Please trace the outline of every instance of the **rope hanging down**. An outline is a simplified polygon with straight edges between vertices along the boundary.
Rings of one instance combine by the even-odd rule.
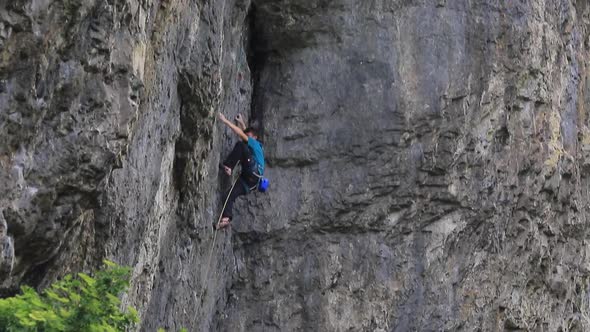
[[[209,252],[208,259],[206,267],[206,271],[204,279],[205,281],[205,286],[207,286],[207,287],[203,287],[203,291],[201,293],[201,302],[203,302],[202,298],[204,294],[205,289],[209,288],[208,287],[208,274],[210,268],[210,264],[213,250],[215,245],[217,234],[217,228],[222,218],[226,205],[233,190],[235,186],[239,179],[239,175],[232,185],[230,191],[229,191],[224,203],[220,214],[217,222],[215,225],[214,233],[214,237]],[[237,167],[239,164],[239,160],[236,164]]]

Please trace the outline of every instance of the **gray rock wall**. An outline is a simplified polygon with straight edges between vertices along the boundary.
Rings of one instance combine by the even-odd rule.
[[[256,112],[263,114],[273,193],[255,197],[235,228],[237,267],[230,295],[227,330],[383,331],[500,330],[588,330],[588,221],[588,90],[589,10],[586,1],[345,1],[330,2],[256,1],[257,24],[260,56],[266,57],[257,86]]]
[[[588,72],[590,9],[585,1],[562,0],[506,1],[483,0],[425,1],[274,1],[70,0],[66,1],[20,0],[0,4],[0,187],[0,295],[11,295],[21,283],[42,287],[65,273],[96,268],[104,257],[133,267],[133,284],[124,302],[138,307],[143,320],[140,330],[187,327],[190,331],[357,330],[383,331],[436,330],[589,330],[588,185],[590,149]],[[218,164],[236,139],[214,119],[218,110],[233,118],[239,111],[262,129],[272,191],[240,200],[232,231],[213,233],[210,225],[217,219],[228,180],[219,176]]]
[[[195,330],[214,329],[212,319],[216,310],[224,305],[228,264],[231,251],[230,237],[222,234],[213,246],[212,224],[218,213],[221,188],[226,184],[217,179],[217,164],[221,153],[229,148],[231,137],[214,125],[215,113],[220,111],[235,115],[239,112],[249,114],[251,91],[250,71],[247,63],[248,1],[99,1],[87,0],[55,2],[33,0],[0,3],[0,163],[0,183],[4,193],[0,199],[0,288],[3,295],[13,294],[21,283],[42,287],[65,273],[96,269],[104,257],[133,267],[133,285],[124,303],[137,306],[143,319],[141,330],[153,331],[158,327]],[[204,267],[211,249],[215,255],[208,272]]]

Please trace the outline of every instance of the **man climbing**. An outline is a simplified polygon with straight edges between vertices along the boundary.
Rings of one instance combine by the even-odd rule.
[[[228,194],[227,202],[220,222],[217,228],[220,229],[229,226],[232,219],[232,215],[233,205],[237,197],[248,194],[250,190],[256,189],[263,174],[265,165],[263,148],[258,139],[258,133],[252,128],[247,128],[240,114],[235,118],[239,126],[234,125],[231,121],[227,120],[223,114],[219,112],[219,119],[229,127],[239,136],[240,140],[235,145],[232,151],[223,163],[224,172],[230,177],[233,170],[239,162],[242,170],[239,178]]]

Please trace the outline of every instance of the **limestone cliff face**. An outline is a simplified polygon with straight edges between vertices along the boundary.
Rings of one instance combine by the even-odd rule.
[[[19,284],[28,283],[42,287],[63,274],[81,269],[93,270],[104,257],[133,267],[133,286],[126,301],[138,307],[144,321],[141,329],[152,331],[159,327],[186,327],[193,331],[211,328],[216,308],[223,308],[230,261],[229,237],[217,242],[216,257],[225,264],[213,266],[206,283],[204,266],[213,238],[211,225],[217,214],[220,185],[216,167],[220,154],[226,150],[231,140],[214,124],[215,112],[250,113],[251,80],[246,50],[249,23],[246,19],[249,3],[237,1],[107,1],[101,0],[43,1],[3,1],[0,10],[1,45],[0,142],[2,195],[0,199],[1,285],[3,294],[11,294]]]
[[[239,331],[310,330],[324,331],[499,330],[582,331],[590,329],[590,261],[589,236],[590,119],[590,5],[580,0],[301,1],[79,0],[58,1],[20,0],[0,3],[0,235],[0,293],[12,294],[21,283],[42,287],[67,272],[95,269],[105,257],[133,267],[133,286],[124,302],[137,306],[144,321],[139,330],[154,331],[157,327]],[[236,139],[214,119],[217,111],[232,117],[241,112],[263,131],[271,189],[268,194],[257,193],[239,202],[232,231],[212,233],[228,183],[216,167]]]

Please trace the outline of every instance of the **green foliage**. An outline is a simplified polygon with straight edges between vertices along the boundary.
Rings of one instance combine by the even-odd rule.
[[[114,262],[105,261],[105,268],[97,272],[94,277],[80,272],[75,278],[70,275],[53,284],[40,295],[34,289],[25,286],[21,288],[23,294],[0,300],[0,332],[37,332],[70,331],[108,332],[124,331],[138,322],[137,310],[129,306],[126,313],[119,309],[121,303],[118,297],[126,290],[129,285],[130,269],[118,266]]]

